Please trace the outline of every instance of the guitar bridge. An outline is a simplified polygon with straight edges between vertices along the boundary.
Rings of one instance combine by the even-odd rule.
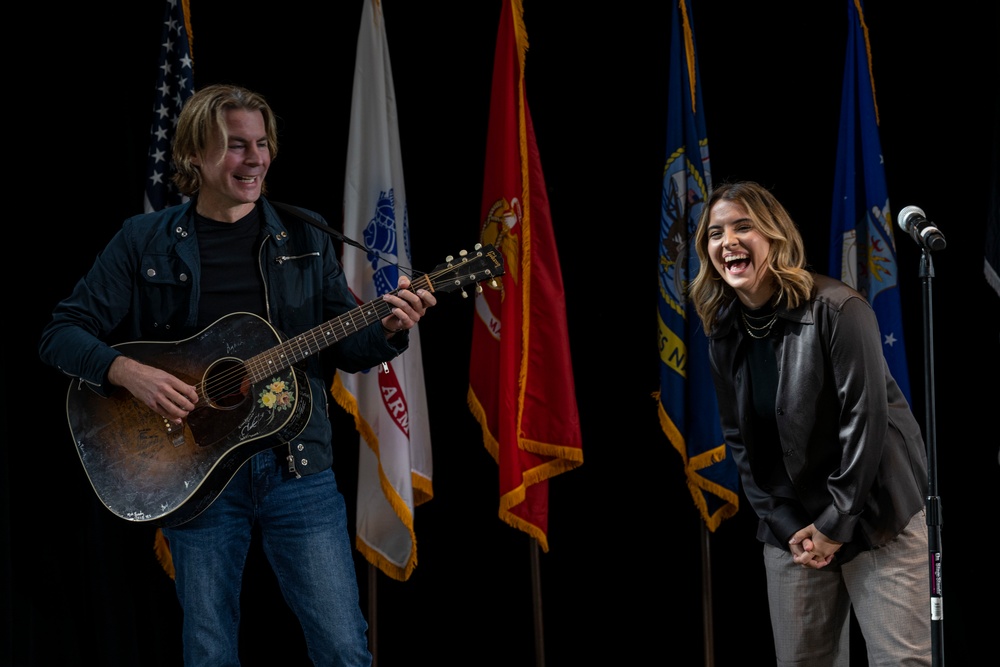
[[[168,419],[164,419],[164,422],[166,433],[170,438],[172,444],[176,447],[182,446],[186,441],[184,433],[184,424],[175,424]]]

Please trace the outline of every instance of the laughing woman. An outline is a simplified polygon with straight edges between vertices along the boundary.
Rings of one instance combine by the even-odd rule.
[[[744,491],[759,520],[757,537],[763,544],[770,614],[778,665],[848,665],[849,613],[852,606],[864,635],[871,665],[931,665],[931,642],[927,574],[927,528],[924,515],[927,480],[926,454],[917,421],[885,363],[876,316],[863,296],[845,284],[807,269],[803,239],[788,213],[767,189],[750,181],[717,186],[703,210],[694,239],[701,265],[690,292],[710,343],[709,352],[725,441],[738,466]]]

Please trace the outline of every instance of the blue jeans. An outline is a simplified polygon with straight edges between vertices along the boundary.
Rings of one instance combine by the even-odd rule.
[[[183,654],[186,667],[234,667],[240,664],[238,650],[241,582],[254,523],[259,525],[263,548],[287,603],[302,625],[308,654],[314,665],[370,666],[372,661],[366,639],[367,623],[360,609],[358,586],[349,539],[345,502],[331,469],[296,479],[273,450],[264,450],[242,466],[215,502],[196,518],[173,528],[164,528],[175,569],[176,590],[183,613]]]

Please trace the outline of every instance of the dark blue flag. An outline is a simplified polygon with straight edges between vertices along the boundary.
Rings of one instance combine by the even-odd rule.
[[[156,85],[144,201],[144,211],[149,212],[178,204],[185,200],[171,180],[171,144],[180,111],[184,103],[193,93],[193,62],[191,54],[190,29],[187,20],[188,0],[167,0],[165,10]]]
[[[667,154],[663,178],[660,239],[658,327],[660,362],[660,387],[657,393],[659,419],[664,433],[683,458],[688,487],[709,530],[714,531],[723,520],[735,514],[738,508],[738,473],[732,457],[728,455],[722,436],[717,402],[708,359],[707,340],[693,305],[688,299],[688,285],[697,273],[700,264],[694,245],[696,225],[712,186],[707,137],[695,48],[690,0],[677,0],[673,9],[668,83]]]
[[[836,171],[834,181],[830,253],[828,272],[861,292],[868,300],[876,313],[883,342],[883,351],[891,372],[909,402],[910,388],[904,343],[896,252],[893,234],[893,218],[889,203],[879,136],[878,115],[868,36],[860,0],[847,0],[849,19]]]

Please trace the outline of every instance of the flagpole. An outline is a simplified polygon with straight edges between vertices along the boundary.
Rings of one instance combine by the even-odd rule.
[[[377,667],[378,662],[377,639],[377,579],[379,570],[373,564],[369,563],[368,568],[367,586],[368,598],[369,649],[372,657],[372,667]]]
[[[700,531],[702,535],[701,543],[702,565],[703,616],[705,667],[714,667],[714,640],[711,575],[710,534],[704,521],[699,521]]]
[[[544,667],[545,663],[544,638],[540,580],[540,570],[539,547],[537,538],[532,537],[529,544],[531,564],[535,639],[535,651],[536,667]]]

